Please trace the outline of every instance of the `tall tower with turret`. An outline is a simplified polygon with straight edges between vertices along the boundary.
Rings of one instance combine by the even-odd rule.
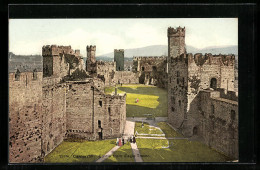
[[[124,71],[124,49],[114,49],[114,62],[116,62],[116,71]]]
[[[185,27],[183,28],[179,27],[175,28],[169,27],[168,30],[167,34],[168,38],[168,55],[169,59],[171,57],[175,58],[180,55],[186,52],[185,45]]]
[[[185,27],[183,28],[179,27],[175,28],[169,27],[167,32],[168,40],[168,114],[169,122],[176,128],[181,128],[187,119],[187,85],[188,69],[187,64],[184,59],[186,55],[185,42]]]
[[[96,59],[95,55],[96,51],[96,47],[95,45],[93,46],[91,45],[86,47],[87,53],[86,67],[86,71],[93,73],[96,73],[97,68],[96,67]]]

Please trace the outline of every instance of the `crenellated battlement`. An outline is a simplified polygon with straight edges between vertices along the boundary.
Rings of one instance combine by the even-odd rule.
[[[175,37],[180,37],[178,36],[184,37],[185,35],[185,27],[183,28],[179,26],[179,27],[176,28],[168,27],[167,34],[168,36]]]
[[[226,55],[225,54],[213,55],[210,53],[201,54],[203,53],[197,53],[193,55],[192,53],[187,53],[189,54],[183,54],[176,57],[177,58],[172,59],[172,62],[185,61],[189,63],[189,64],[195,62],[197,66],[202,66],[205,64],[214,65],[229,66],[233,66],[235,63],[235,56],[234,54],[230,54]]]
[[[42,56],[47,56],[54,55],[56,56],[60,54],[60,53],[67,54],[75,54],[76,52],[76,50],[74,53],[74,50],[70,47],[72,46],[64,46],[50,45],[46,45],[42,47]],[[77,50],[77,51],[78,56],[80,54],[79,50]]]
[[[124,49],[114,49],[114,53],[124,53]]]
[[[94,51],[96,51],[96,46],[95,45],[91,45],[86,47],[87,48],[87,52]]]
[[[139,61],[154,60],[166,60],[167,58],[167,56],[134,56],[133,59],[135,61]]]

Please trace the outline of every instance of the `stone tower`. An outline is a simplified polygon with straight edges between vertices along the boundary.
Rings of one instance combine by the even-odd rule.
[[[51,76],[57,78],[57,77],[61,77],[61,72],[62,68],[61,63],[63,63],[65,62],[61,62],[62,54],[73,54],[74,52],[72,48],[71,50],[71,46],[63,46],[51,45],[47,45],[42,47],[43,65],[43,77],[49,77]]]
[[[185,53],[186,52],[185,45],[185,27],[183,28],[179,27],[175,28],[177,29],[170,27],[168,29],[168,57],[172,57],[175,58],[181,54]]]
[[[185,27],[183,28],[179,27],[175,28],[169,27],[168,30],[168,115],[169,121],[173,126],[177,128],[181,128],[185,122],[184,122],[187,118],[187,83],[188,71],[187,64],[184,59],[186,55],[185,44]]]
[[[96,46],[95,46],[89,45],[91,46],[87,46],[87,56],[86,67],[86,71],[93,73],[96,73],[96,60],[95,56],[96,50]]]
[[[124,50],[122,49],[115,49],[114,52],[114,62],[116,62],[116,71],[124,71]]]

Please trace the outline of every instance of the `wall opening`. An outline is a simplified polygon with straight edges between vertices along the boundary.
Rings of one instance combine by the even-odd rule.
[[[18,68],[15,74],[15,81],[19,81],[20,79],[20,72]]]
[[[196,125],[193,129],[193,135],[198,135],[198,129]]]
[[[142,71],[144,71],[144,67],[142,67]]]
[[[217,82],[216,78],[212,78],[210,82],[210,88],[214,89],[215,91],[217,87]]]
[[[108,112],[110,116],[111,114],[111,109],[112,108],[108,107]]]
[[[158,70],[157,69],[156,66],[153,66],[152,69],[154,71]]]
[[[33,71],[33,80],[37,80],[37,70],[35,68]]]
[[[102,101],[99,101],[99,106],[102,107]]]
[[[231,120],[234,121],[235,119],[236,114],[234,110],[231,110],[231,114],[230,117],[231,115]]]
[[[98,120],[98,128],[101,128],[101,122],[102,121]]]

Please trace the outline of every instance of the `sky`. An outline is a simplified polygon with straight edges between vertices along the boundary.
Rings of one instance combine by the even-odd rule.
[[[84,58],[86,55],[86,45],[96,45],[96,56],[112,52],[116,49],[124,49],[139,48],[154,45],[167,45],[167,27],[186,27],[186,36],[185,40],[186,44],[200,49],[211,46],[217,46],[238,45],[238,18],[180,18],[176,19],[172,18],[161,18],[156,19],[9,19],[9,52],[12,52],[17,55],[24,55],[41,54],[42,46],[55,44],[58,45],[71,45],[73,50],[79,49]]]

